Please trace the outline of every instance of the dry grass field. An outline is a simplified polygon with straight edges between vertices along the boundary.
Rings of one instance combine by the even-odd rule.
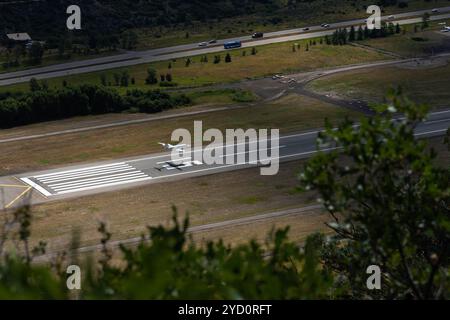
[[[365,69],[336,74],[319,79],[309,84],[310,88],[321,93],[335,95],[343,97],[362,100],[376,103],[382,102],[388,90],[392,88],[402,87],[404,93],[415,102],[422,103],[426,103],[433,107],[448,106],[450,99],[450,92],[449,88],[450,78],[450,65],[447,61],[447,65],[438,65],[434,67],[426,68],[410,68],[388,67],[373,69]]]
[[[248,78],[262,77],[276,73],[283,73],[307,71],[330,67],[387,59],[388,57],[377,52],[351,46],[338,46],[320,45],[317,41],[315,46],[310,46],[309,51],[306,51],[306,43],[310,41],[295,41],[301,45],[301,49],[292,53],[292,46],[294,42],[288,42],[257,47],[257,54],[252,56],[250,48],[227,51],[231,54],[232,63],[224,63],[225,53],[221,52],[221,63],[213,64],[215,54],[207,54],[208,62],[200,62],[202,56],[190,57],[191,63],[187,68],[185,59],[178,59],[174,61],[166,61],[98,72],[77,75],[61,78],[48,79],[49,87],[61,87],[64,79],[70,85],[83,84],[87,83],[100,84],[100,74],[105,74],[108,82],[114,83],[113,74],[127,70],[131,77],[135,79],[136,85],[131,85],[127,88],[118,87],[122,92],[132,88],[158,88],[157,84],[151,86],[145,85],[148,68],[154,68],[158,74],[171,74],[174,82],[181,86],[198,86],[237,81]],[[0,92],[7,91],[23,91],[29,90],[28,82],[16,85],[1,87]],[[245,56],[242,55],[245,50]]]

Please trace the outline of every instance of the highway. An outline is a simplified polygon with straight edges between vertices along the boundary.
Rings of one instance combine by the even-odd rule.
[[[266,33],[262,39],[253,39],[249,36],[218,40],[216,44],[211,45],[207,47],[199,47],[197,43],[140,51],[131,52],[110,56],[65,63],[43,67],[34,68],[21,71],[0,74],[0,86],[4,86],[28,81],[32,78],[41,79],[45,79],[106,70],[110,69],[130,66],[153,62],[182,58],[190,56],[199,55],[224,51],[223,47],[223,43],[231,40],[241,40],[243,48],[283,42],[314,38],[332,34],[335,29],[366,24],[364,19],[351,20],[335,23],[330,23],[330,28],[325,29],[320,26],[310,26],[308,31],[301,28],[272,32]],[[424,12],[431,12],[431,10],[423,10],[419,11],[397,14],[391,22],[402,24],[420,23]],[[439,13],[431,16],[431,21],[446,19],[450,18],[450,7],[439,8]],[[384,21],[388,18],[384,16]]]
[[[31,188],[35,191],[31,201],[33,204],[62,199],[69,198],[149,184],[171,181],[205,175],[210,175],[222,172],[255,166],[247,161],[234,164],[220,164],[206,165],[201,161],[193,160],[191,155],[183,159],[183,166],[178,168],[168,165],[167,161],[171,160],[169,152],[162,154],[154,154],[131,158],[66,167],[52,170],[22,174],[12,177],[0,177],[0,181],[12,181],[21,182],[22,187]],[[280,137],[279,148],[279,156],[280,162],[307,158],[317,153],[316,146],[316,139],[320,130],[314,130]],[[444,135],[450,125],[450,110],[430,113],[426,121],[418,126],[415,133],[418,138],[432,137]],[[331,146],[323,146],[323,151],[329,151],[337,148]],[[246,146],[244,154],[248,157],[249,151]],[[241,151],[236,150],[233,155]],[[267,157],[271,157],[270,151]],[[270,146],[265,150],[270,150]]]

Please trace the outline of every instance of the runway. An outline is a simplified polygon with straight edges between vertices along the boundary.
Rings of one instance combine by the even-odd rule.
[[[332,34],[335,29],[361,25],[365,25],[365,19],[357,19],[333,23],[329,23],[330,27],[326,30],[320,26],[310,26],[306,32],[303,28],[299,28],[265,33],[264,38],[260,39],[253,39],[249,36],[237,37],[218,40],[216,44],[210,45],[207,48],[199,47],[197,43],[140,51],[129,52],[121,54],[104,57],[71,62],[7,73],[0,73],[0,86],[4,86],[19,83],[28,82],[31,78],[44,79],[68,76],[78,74],[87,73],[154,62],[175,59],[224,51],[223,44],[228,41],[233,40],[241,40],[243,48],[250,48],[256,46],[321,37]],[[388,21],[402,25],[417,23],[421,23],[423,14],[427,12],[431,13],[431,10],[421,10],[419,11],[396,14],[394,19]],[[441,7],[438,14],[432,14],[430,18],[431,21],[446,19],[450,18],[450,7]],[[389,18],[383,17],[384,21]]]
[[[179,167],[169,165],[171,158],[169,153],[152,155],[106,162],[93,163],[88,165],[66,167],[57,169],[31,173],[15,176],[14,179],[22,182],[24,186],[31,187],[39,196],[32,197],[32,203],[36,203],[80,196],[149,184],[188,178],[251,167],[256,166],[248,161],[250,153],[248,143],[237,143],[245,146],[245,161],[231,164],[224,163],[208,165],[192,157],[192,153],[182,160]],[[279,144],[279,158],[280,162],[306,158],[310,157],[317,153],[316,146],[316,139],[320,130],[281,136]],[[444,135],[450,126],[450,110],[430,113],[427,121],[419,125],[416,130],[416,137],[421,138],[439,136]],[[266,150],[268,159],[272,157],[272,146],[268,145]],[[322,151],[336,150],[334,146],[326,145],[322,147]],[[241,152],[237,149],[232,152],[233,157]]]

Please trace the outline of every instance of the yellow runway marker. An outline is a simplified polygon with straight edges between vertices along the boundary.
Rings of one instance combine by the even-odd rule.
[[[20,185],[12,185],[4,184],[0,184],[0,187],[11,187],[24,188],[28,188],[28,186]]]
[[[25,189],[24,191],[13,200],[5,206],[5,210],[9,208],[15,203],[29,192],[32,188],[33,187],[22,185],[4,184],[0,184],[0,189],[1,187],[6,188],[18,188]]]
[[[4,207],[7,209],[9,208],[17,201],[32,189],[31,187],[24,187],[27,189],[25,190],[18,196],[7,205]]]

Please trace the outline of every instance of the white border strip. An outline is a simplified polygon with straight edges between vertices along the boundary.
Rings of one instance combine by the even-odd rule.
[[[39,185],[33,182],[28,178],[20,178],[20,180],[29,185],[41,193],[45,196],[48,197],[53,195],[45,189]]]

